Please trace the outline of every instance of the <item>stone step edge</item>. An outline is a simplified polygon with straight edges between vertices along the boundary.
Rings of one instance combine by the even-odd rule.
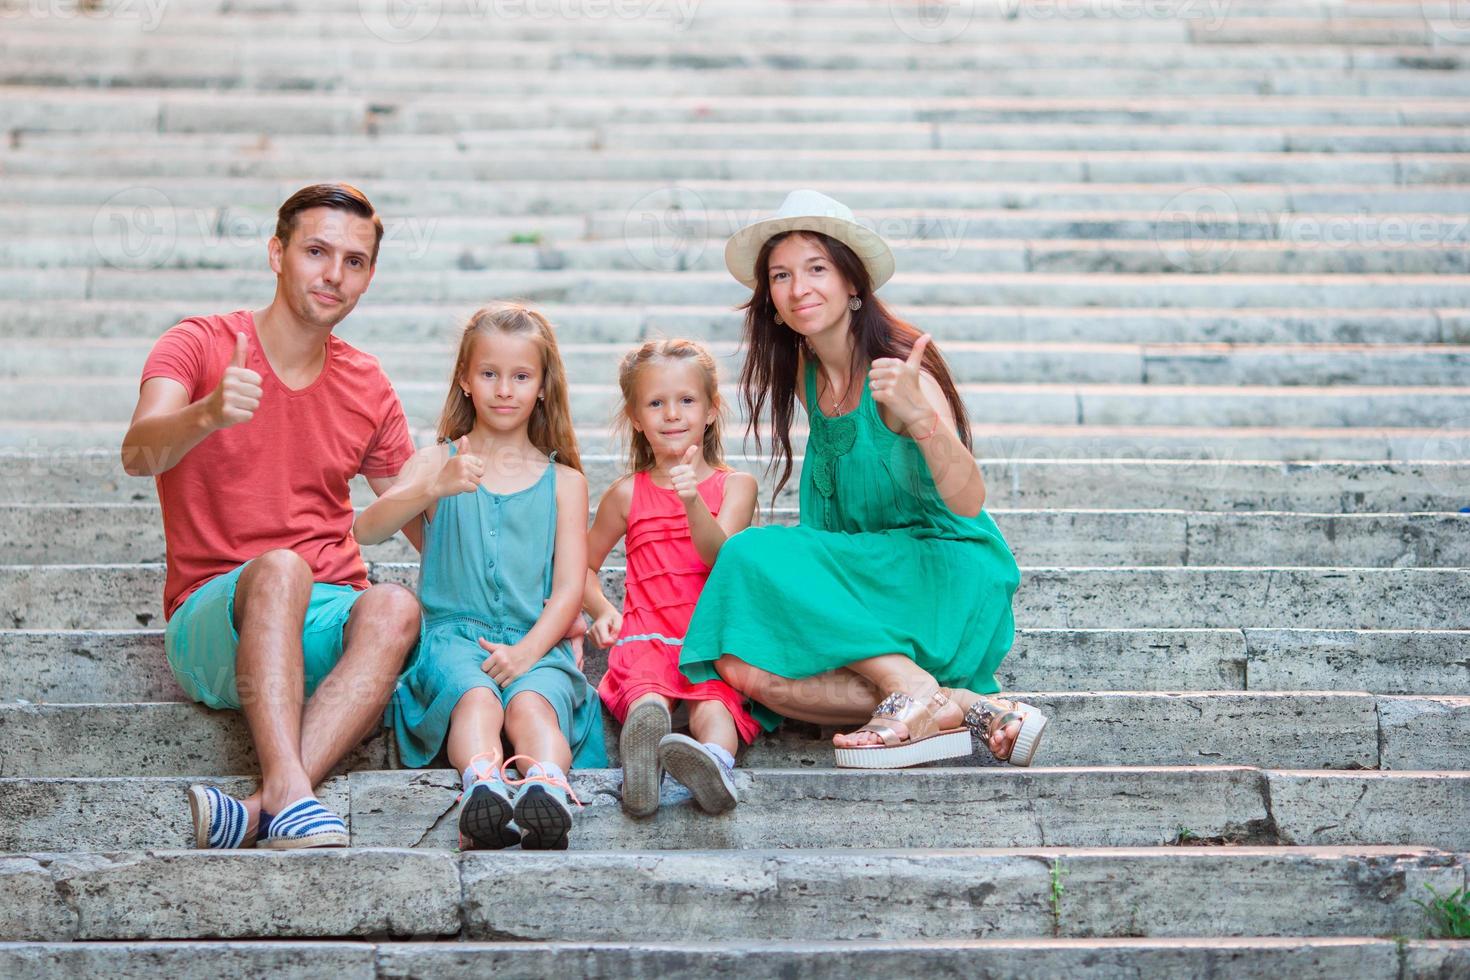
[[[841,940],[815,941],[743,940],[685,942],[615,941],[459,941],[444,943],[343,940],[81,940],[70,942],[0,942],[0,971],[39,976],[57,970],[72,975],[102,975],[137,962],[139,969],[187,980],[211,980],[221,975],[260,975],[293,968],[358,980],[379,976],[425,976],[472,968],[525,970],[525,976],[564,972],[598,980],[651,978],[703,980],[721,963],[749,978],[794,976],[798,970],[845,971],[938,969],[966,975],[982,962],[987,974],[1099,977],[1127,974],[1148,980],[1177,977],[1180,970],[1252,980],[1275,980],[1281,976],[1326,977],[1354,976],[1366,980],[1403,980],[1407,977],[1460,976],[1470,967],[1470,950],[1464,942],[1401,938],[1292,936],[1288,937],[1223,937]]]
[[[820,926],[826,935],[911,936],[917,923],[950,909],[961,935],[1002,933],[1017,937],[1137,934],[1152,912],[1162,917],[1148,932],[1301,932],[1300,922],[1331,922],[1328,930],[1354,936],[1375,927],[1396,935],[1426,923],[1408,893],[1432,883],[1444,894],[1464,886],[1468,854],[1431,848],[1386,846],[1265,847],[1137,848],[843,849],[712,851],[455,852],[396,848],[209,852],[170,850],[20,853],[0,861],[8,893],[0,908],[13,939],[209,938],[299,934],[306,938],[421,936],[542,939],[615,937],[619,923],[598,918],[615,895],[645,917],[704,900],[711,911],[739,917],[703,919],[695,928],[708,936],[808,938],[818,923],[786,920],[776,928],[752,912],[828,911]],[[248,879],[275,896],[299,886],[304,879],[341,897],[325,906],[302,894],[291,907],[276,900],[235,904],[221,899]],[[912,907],[884,906],[881,918],[849,908],[856,888],[892,877],[890,885],[912,890]],[[1163,910],[1198,887],[1234,878],[1239,890],[1226,908],[1185,906],[1171,916]],[[651,938],[687,938],[689,922],[647,919]],[[1282,896],[1299,926],[1282,930]],[[195,894],[196,901],[178,902],[181,887]],[[553,906],[570,919],[544,919]],[[1326,892],[1332,914],[1315,904]]]

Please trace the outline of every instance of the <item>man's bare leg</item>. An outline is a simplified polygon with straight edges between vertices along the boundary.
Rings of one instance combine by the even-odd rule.
[[[407,589],[394,585],[371,586],[354,604],[344,629],[344,656],[322,682],[302,710],[303,668],[300,642],[305,603],[293,637],[295,648],[295,768],[300,776],[288,782],[278,794],[272,794],[259,738],[255,743],[262,760],[262,782],[259,791],[243,800],[249,816],[249,835],[255,832],[262,807],[271,812],[310,794],[346,754],[376,729],[407,654],[418,639],[420,608],[417,598]],[[307,585],[305,596],[310,596],[310,569],[294,553],[286,552],[306,567]],[[241,613],[237,590],[237,620]],[[246,632],[241,630],[243,651]]]
[[[262,804],[275,813],[286,804],[311,793],[312,781],[301,761],[301,741],[304,680],[302,629],[312,587],[312,571],[304,559],[289,550],[271,550],[252,560],[240,574],[234,598],[234,620],[240,639],[236,656],[236,681],[242,707],[261,766],[261,788],[246,801],[252,833]]]

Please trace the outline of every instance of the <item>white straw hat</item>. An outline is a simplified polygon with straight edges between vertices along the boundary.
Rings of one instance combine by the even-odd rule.
[[[738,281],[754,290],[756,283],[756,261],[761,248],[770,238],[788,231],[798,230],[819,232],[841,241],[854,251],[866,267],[874,292],[890,279],[896,269],[892,251],[880,235],[856,221],[850,208],[830,197],[814,190],[803,189],[790,192],[774,215],[751,223],[736,231],[727,242],[725,252],[726,267]]]

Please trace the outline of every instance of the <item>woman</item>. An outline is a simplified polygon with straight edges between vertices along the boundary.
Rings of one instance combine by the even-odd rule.
[[[873,294],[895,271],[892,253],[882,238],[857,223],[844,205],[815,191],[793,191],[775,216],[744,227],[727,242],[726,267],[754,292],[745,307],[747,354],[740,384],[752,431],[770,405],[774,467],[783,466],[777,492],[791,477],[793,400],[800,399],[811,421],[800,494],[800,526],[755,528],[731,537],[719,556],[686,635],[680,665],[691,682],[721,677],[756,701],[757,717],[768,730],[785,716],[822,724],[869,723],[834,738],[839,766],[891,768],[968,754],[975,731],[998,759],[1029,766],[1048,720],[1031,705],[985,697],[999,690],[993,675],[1014,639],[1011,598],[1020,573],[998,529],[984,511],[985,485],[971,450],[967,413],[944,362],[926,334],[895,318]]]

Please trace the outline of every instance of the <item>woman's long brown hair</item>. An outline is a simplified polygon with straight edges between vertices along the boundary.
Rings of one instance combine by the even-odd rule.
[[[745,311],[744,334],[748,348],[740,378],[741,396],[747,415],[747,437],[753,434],[758,452],[761,447],[759,422],[769,402],[772,433],[772,456],[767,472],[782,467],[772,502],[789,480],[794,466],[790,434],[798,383],[797,368],[805,340],[788,326],[775,322],[776,311],[770,297],[769,260],[772,249],[789,235],[803,235],[815,241],[826,252],[836,269],[855,291],[863,306],[851,314],[849,329],[853,340],[852,375],[864,375],[874,359],[885,357],[907,359],[922,331],[893,314],[872,292],[869,273],[855,252],[839,240],[818,232],[792,231],[768,239],[758,253],[755,270],[756,285],[750,300],[739,308]],[[939,383],[955,419],[958,435],[967,448],[973,449],[967,413],[948,367],[932,341],[923,355],[922,367]],[[808,361],[815,360],[811,350],[805,350]]]
[[[577,470],[582,470],[575,431],[570,411],[567,379],[552,325],[541,313],[518,304],[500,303],[483,307],[471,316],[463,331],[447,397],[437,430],[439,443],[452,442],[472,430],[476,421],[476,413],[471,399],[465,398],[459,383],[465,378],[476,338],[481,335],[509,335],[529,338],[535,342],[542,355],[544,399],[537,401],[528,422],[528,440],[543,454],[556,453],[556,461]]]

